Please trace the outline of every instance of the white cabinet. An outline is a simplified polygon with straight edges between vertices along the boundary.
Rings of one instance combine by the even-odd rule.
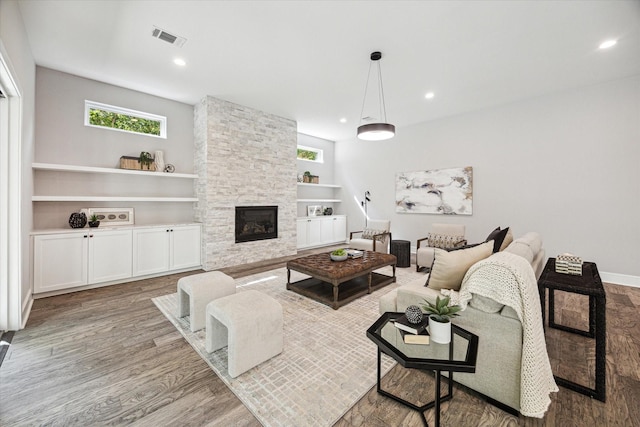
[[[34,292],[38,293],[86,285],[88,280],[88,235],[79,233],[70,233],[66,234],[55,234],[38,236],[34,236]]]
[[[169,226],[142,228],[133,230],[133,272],[134,276],[146,275],[200,266],[200,247],[201,229],[199,225],[188,225],[186,226]]]
[[[132,275],[132,234],[131,230],[110,230],[104,231],[88,232],[89,247],[88,252],[88,283],[91,284],[130,278]]]
[[[311,217],[298,218],[297,222],[297,240],[299,249],[333,244],[346,241],[346,216],[342,215],[337,215],[333,216]]]
[[[132,278],[200,268],[201,228],[199,224],[184,224],[164,226],[121,227],[114,229],[91,229],[48,231],[33,232],[33,269],[34,293],[39,294],[97,284],[111,284],[124,282]]]
[[[34,292],[38,293],[75,287],[108,281],[130,278],[132,274],[132,264],[131,249],[132,237],[131,230],[107,230],[101,231],[88,229],[82,232],[38,235],[34,237]]]
[[[346,242],[347,238],[347,229],[346,216],[333,216],[333,228],[332,226],[333,233],[333,242]]]

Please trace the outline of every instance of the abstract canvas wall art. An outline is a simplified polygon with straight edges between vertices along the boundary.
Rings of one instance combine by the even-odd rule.
[[[396,175],[396,212],[405,213],[420,213],[435,214],[472,215],[473,175],[472,166],[467,167],[407,172],[401,172]]]

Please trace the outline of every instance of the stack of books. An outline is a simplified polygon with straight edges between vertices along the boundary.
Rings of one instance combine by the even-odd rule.
[[[404,341],[407,344],[429,344],[429,334],[426,328],[428,324],[428,318],[426,315],[419,324],[410,323],[405,315],[403,315],[395,320],[394,324],[400,331]]]
[[[351,258],[359,258],[363,256],[364,255],[364,251],[352,249],[348,249],[347,252],[348,257]]]

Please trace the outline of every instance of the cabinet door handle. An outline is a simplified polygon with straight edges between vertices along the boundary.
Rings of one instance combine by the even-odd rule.
[[[85,235],[82,237],[86,238],[89,236]]]
[[[166,232],[169,232],[171,230],[167,229]]]
[[[90,238],[93,238],[95,236],[93,235],[89,235]]]

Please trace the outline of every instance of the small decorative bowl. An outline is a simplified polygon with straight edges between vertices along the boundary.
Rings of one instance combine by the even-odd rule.
[[[345,261],[348,257],[348,255],[347,254],[339,256],[337,255],[330,254],[331,260],[336,261]]]

